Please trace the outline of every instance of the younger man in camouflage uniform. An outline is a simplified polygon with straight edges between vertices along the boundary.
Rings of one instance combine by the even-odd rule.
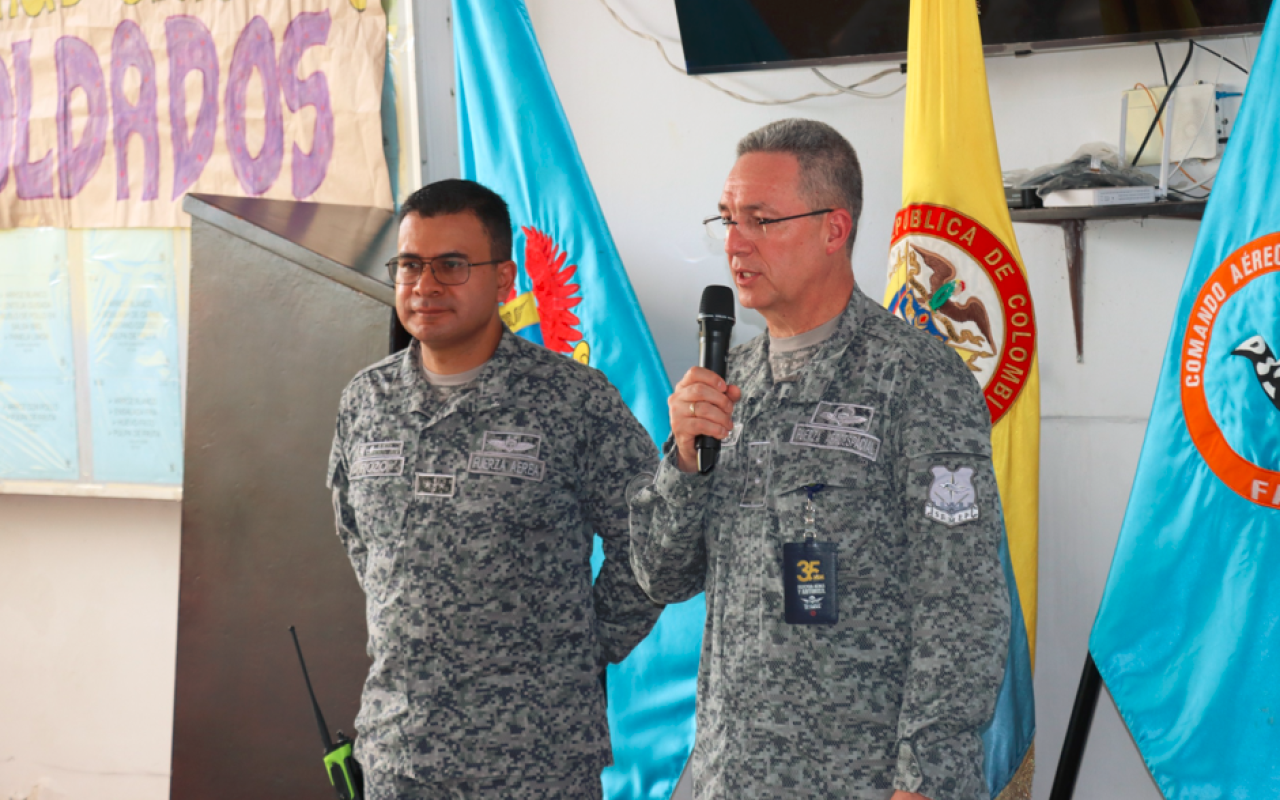
[[[741,305],[762,313],[769,332],[730,352],[728,382],[701,368],[690,369],[669,400],[674,439],[654,478],[632,498],[632,563],[642,586],[657,602],[678,602],[705,590],[707,611],[699,678],[697,740],[692,761],[696,799],[987,800],[980,729],[992,716],[1006,654],[1010,606],[997,549],[1004,531],[991,458],[988,413],[976,382],[955,352],[897,320],[855,288],[850,256],[861,204],[861,172],[852,147],[836,131],[818,122],[784,119],[744,137],[720,201],[720,214],[705,223],[724,239]],[[723,439],[719,464],[709,476],[696,474],[694,440],[699,434]],[[835,544],[835,561],[789,556],[785,544],[804,544],[810,532],[816,541]],[[792,581],[793,622],[787,622],[786,581]],[[802,624],[837,610],[832,624]]]
[[[628,564],[626,478],[654,468],[656,449],[610,383],[599,372],[509,334],[499,320],[498,302],[509,294],[515,275],[510,217],[503,199],[477,183],[454,180],[429,185],[408,198],[402,211],[398,255],[388,265],[396,281],[397,314],[415,340],[409,348],[359,373],[343,393],[329,470],[338,531],[365,592],[371,665],[357,722],[357,756],[366,769],[369,800],[389,798],[599,798],[599,771],[612,761],[601,676],[606,664],[620,661],[648,633],[662,610],[638,588]],[[593,587],[590,563],[594,531],[603,537],[606,561]]]

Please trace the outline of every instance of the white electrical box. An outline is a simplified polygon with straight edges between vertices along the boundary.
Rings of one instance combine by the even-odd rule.
[[[1124,186],[1122,187],[1101,187],[1063,190],[1046,194],[1042,199],[1045,208],[1061,207],[1129,205],[1152,203],[1156,201],[1156,188],[1151,186]]]
[[[1212,84],[1194,84],[1176,87],[1171,104],[1175,106],[1171,115],[1166,107],[1163,117],[1166,124],[1171,116],[1173,124],[1170,140],[1170,160],[1174,165],[1188,158],[1211,159],[1219,155],[1219,117],[1216,96],[1216,86]],[[1124,92],[1122,108],[1128,110],[1123,125],[1125,133],[1124,162],[1131,165],[1155,115],[1156,110],[1166,94],[1166,87],[1150,87],[1144,90],[1140,88]],[[1161,126],[1157,125],[1143,150],[1138,166],[1156,165],[1160,163],[1164,145]]]

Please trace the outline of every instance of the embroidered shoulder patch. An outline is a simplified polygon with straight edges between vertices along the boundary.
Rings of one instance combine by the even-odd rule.
[[[976,493],[972,484],[973,469],[965,467],[952,471],[942,466],[936,466],[931,469],[934,478],[929,490],[929,501],[925,507],[924,517],[952,527],[968,521],[977,520],[980,515],[976,500]]]
[[[880,439],[868,432],[875,412],[872,408],[860,405],[820,402],[809,422],[796,424],[789,443],[796,445],[845,451],[873,461],[877,460]]]

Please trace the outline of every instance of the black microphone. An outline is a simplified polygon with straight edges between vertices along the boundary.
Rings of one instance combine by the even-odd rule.
[[[699,366],[708,369],[725,378],[727,370],[727,357],[731,332],[735,322],[734,297],[732,289],[726,286],[712,285],[706,287],[702,295],[698,317],[700,332]],[[722,441],[711,436],[697,435],[695,442],[698,472],[705,475],[715,468]]]

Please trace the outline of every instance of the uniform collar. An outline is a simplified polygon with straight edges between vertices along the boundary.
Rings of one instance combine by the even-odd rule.
[[[751,401],[763,396],[771,387],[771,377],[768,365],[768,332],[756,337],[746,345],[736,359],[741,368],[739,374],[746,376],[739,386],[744,400]]]
[[[504,326],[497,348],[474,382],[464,390],[454,394],[442,404],[438,403],[421,365],[421,343],[415,340],[405,351],[401,360],[400,373],[401,382],[411,394],[409,411],[421,413],[434,421],[452,412],[465,403],[474,410],[491,407],[500,404],[502,398],[510,394],[510,386],[514,373],[524,371],[520,364],[523,346],[536,347],[521,341]]]
[[[855,284],[848,304],[840,316],[840,322],[835,331],[821,346],[807,365],[801,369],[796,392],[792,396],[797,402],[817,402],[822,399],[830,382],[834,379],[842,357],[859,332],[862,320],[866,318],[867,305],[871,302]],[[757,337],[745,347],[739,358],[746,375],[740,387],[744,398],[757,398],[769,392],[774,386],[769,365],[769,335],[765,333]]]
[[[828,386],[836,376],[842,358],[860,331],[862,321],[867,317],[866,306],[871,302],[855,284],[836,331],[824,343],[800,372],[798,390],[795,397],[798,401],[807,403],[821,401]]]
[[[475,383],[477,407],[486,407],[497,403],[500,398],[510,393],[513,375],[523,371],[521,364],[522,345],[537,347],[522,340],[510,331],[504,324],[498,345],[493,355],[485,365]]]

